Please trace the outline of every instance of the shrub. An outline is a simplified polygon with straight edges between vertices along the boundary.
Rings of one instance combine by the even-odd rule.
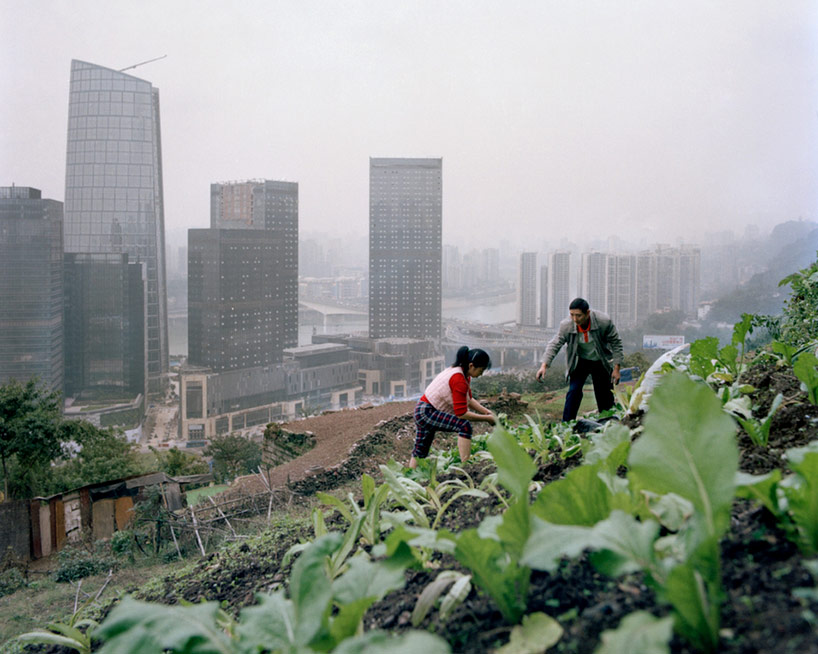
[[[55,582],[70,582],[89,576],[106,572],[117,567],[117,562],[106,550],[106,544],[99,542],[92,553],[85,549],[68,546],[62,549],[58,555],[58,567],[54,574]]]
[[[12,567],[0,573],[0,597],[12,594],[21,588],[27,586],[26,581],[21,571],[17,567]]]

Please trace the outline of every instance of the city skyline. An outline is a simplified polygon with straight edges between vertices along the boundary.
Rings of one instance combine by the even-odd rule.
[[[814,219],[818,198],[818,80],[811,72],[818,46],[818,7],[804,0],[776,6],[762,1],[734,3],[590,3],[580,8],[556,2],[414,4],[397,8],[364,1],[342,9],[307,3],[245,4],[236,12],[215,3],[144,3],[137,8],[82,0],[69,7],[1,0],[5,13],[16,18],[0,27],[1,86],[7,101],[0,109],[0,183],[36,186],[47,196],[63,200],[65,98],[69,62],[73,57],[120,69],[166,54],[166,59],[125,71],[162,89],[166,211],[169,234],[208,225],[207,188],[214,181],[261,176],[300,183],[303,231],[365,235],[367,223],[367,159],[379,156],[441,157],[447,167],[444,242],[487,247],[498,224],[514,243],[549,241],[602,232],[643,236],[650,242],[697,241],[704,229],[741,231],[753,222],[763,230],[788,219]]]

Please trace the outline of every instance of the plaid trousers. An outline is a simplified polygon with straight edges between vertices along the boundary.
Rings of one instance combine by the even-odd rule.
[[[413,413],[417,431],[412,456],[416,458],[427,458],[436,431],[457,432],[459,436],[470,440],[472,436],[472,426],[469,421],[448,413],[437,410],[432,405],[425,402],[419,401]]]

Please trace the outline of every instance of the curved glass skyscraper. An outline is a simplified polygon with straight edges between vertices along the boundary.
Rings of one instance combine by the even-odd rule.
[[[147,391],[153,394],[160,392],[168,369],[168,353],[161,138],[158,90],[149,82],[118,71],[74,59],[71,64],[67,151],[64,232],[65,251],[69,253],[106,254],[127,254],[129,263],[142,263],[145,283],[145,350]]]

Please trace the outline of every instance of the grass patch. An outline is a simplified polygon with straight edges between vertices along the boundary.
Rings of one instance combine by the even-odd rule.
[[[30,573],[28,586],[0,599],[0,654],[13,654],[24,651],[12,640],[18,635],[36,629],[44,628],[48,623],[56,621],[67,622],[73,611],[77,588],[77,583],[59,583],[53,580],[50,574],[43,572]],[[120,594],[132,591],[154,576],[167,574],[184,563],[164,564],[153,562],[140,566],[127,566],[115,572],[100,598],[100,602],[106,602]],[[82,580],[79,604],[84,603],[89,596],[95,596],[107,579],[107,573],[88,577]]]
[[[186,494],[187,501],[189,506],[194,506],[198,504],[207,497],[220,493],[228,488],[228,485],[223,484],[221,485],[216,485],[203,487],[187,491]]]

